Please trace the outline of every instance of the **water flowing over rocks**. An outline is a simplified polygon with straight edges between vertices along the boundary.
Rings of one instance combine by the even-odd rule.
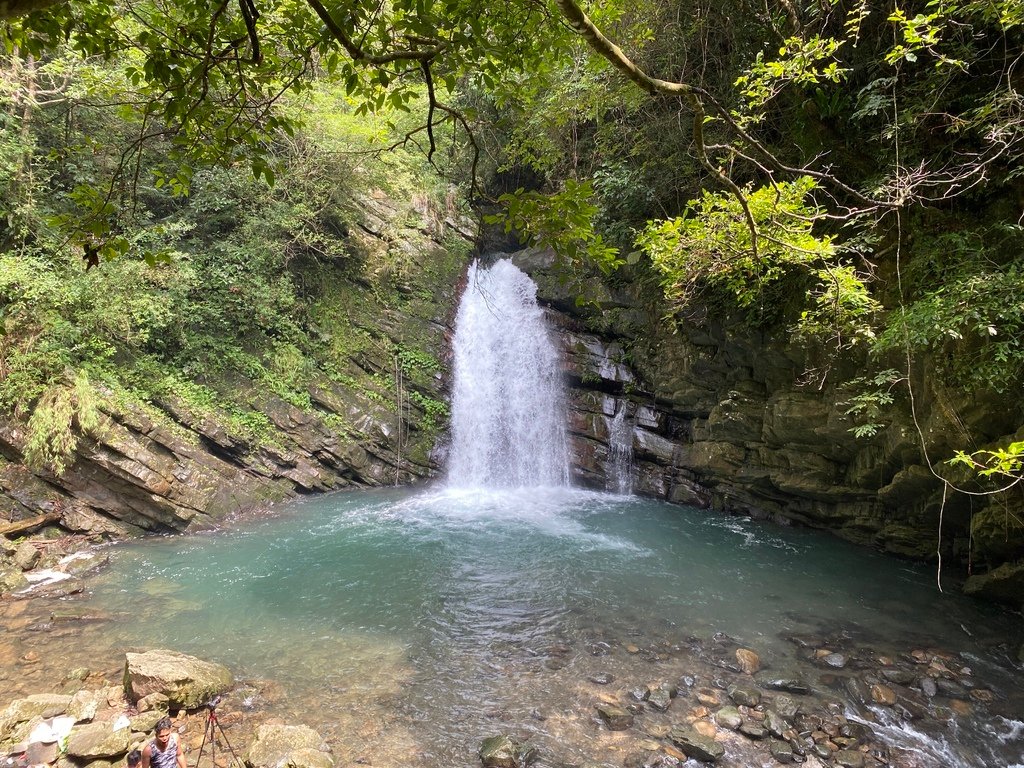
[[[951,726],[965,732],[978,727],[977,716],[1019,712],[1024,700],[1019,686],[997,688],[994,668],[979,677],[967,659],[951,650],[911,647],[881,649],[840,632],[789,638],[790,654],[772,654],[772,664],[753,677],[742,669],[723,668],[721,660],[735,642],[721,633],[706,637],[670,632],[655,639],[637,630],[619,637],[603,632],[603,655],[591,655],[592,638],[547,646],[543,652],[567,662],[555,670],[537,663],[541,675],[576,683],[575,712],[537,713],[523,721],[508,720],[505,733],[483,738],[477,754],[483,767],[522,768],[534,764],[550,767],[581,764],[560,753],[570,718],[591,725],[583,730],[598,755],[592,765],[666,768],[690,761],[737,766],[801,764],[815,768],[919,768],[938,764],[932,756],[922,763],[890,743],[889,730],[907,723],[919,734],[931,734],[938,749]],[[69,669],[58,686],[75,687],[75,693],[40,693],[16,699],[0,711],[0,756],[31,754],[56,768],[109,768],[149,737],[157,719],[170,713],[192,763],[203,741],[207,710],[176,695],[150,693],[133,709],[130,702],[142,688],[112,686],[88,669]],[[338,748],[321,728],[264,719],[258,701],[275,693],[249,683],[226,696],[218,717],[247,768],[334,768]],[[61,716],[74,721],[61,752],[29,743],[30,733],[53,729]],[[202,667],[218,667],[171,651],[151,651],[126,657],[126,667],[139,670],[139,656]],[[402,765],[399,755],[347,751],[359,764]],[[841,648],[851,663],[839,670],[819,664],[819,651]],[[348,738],[359,744],[361,735],[335,731],[333,738]],[[929,680],[934,683],[932,698],[924,695]],[[773,674],[776,663],[790,674]],[[416,766],[442,763],[412,761]],[[755,647],[743,648],[762,657]],[[492,716],[507,720],[498,710]]]

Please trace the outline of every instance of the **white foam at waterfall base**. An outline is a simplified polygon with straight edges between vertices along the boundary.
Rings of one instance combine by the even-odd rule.
[[[500,260],[487,269],[474,262],[468,273],[468,283],[457,314],[454,344],[454,383],[452,401],[452,442],[448,478],[453,487],[498,488],[564,486],[569,483],[563,386],[559,352],[551,339],[542,308],[536,302],[536,284],[508,260]]]

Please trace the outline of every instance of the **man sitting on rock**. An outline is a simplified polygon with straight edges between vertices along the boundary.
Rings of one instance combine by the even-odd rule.
[[[155,738],[145,745],[142,751],[141,768],[187,768],[183,750],[177,734],[173,732],[170,717],[163,717],[155,724]]]

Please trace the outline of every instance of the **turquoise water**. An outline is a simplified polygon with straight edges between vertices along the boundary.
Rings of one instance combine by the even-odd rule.
[[[774,673],[808,674],[785,636],[796,632],[845,633],[851,643],[894,654],[925,646],[966,655],[1000,697],[1021,685],[999,645],[1016,631],[1015,618],[937,590],[934,571],[886,558],[812,532],[772,527],[650,501],[562,489],[524,491],[397,491],[335,494],[281,508],[272,518],[243,521],[214,533],[153,539],[110,548],[112,567],[90,582],[92,607],[125,618],[88,641],[113,651],[136,647],[169,647],[228,664],[250,687],[252,703],[320,728],[346,760],[368,758],[376,765],[464,765],[472,763],[481,737],[517,728],[568,760],[586,758],[622,765],[617,738],[594,726],[593,704],[608,692],[587,680],[594,672],[610,672],[621,685],[671,680],[689,671],[712,678],[690,649],[723,631],[757,652]],[[980,753],[1004,751],[1012,718],[979,730]]]

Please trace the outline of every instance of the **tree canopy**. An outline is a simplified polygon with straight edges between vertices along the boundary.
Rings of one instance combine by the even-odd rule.
[[[463,0],[282,0],[145,0],[38,2],[0,4],[8,63],[6,124],[26,136],[35,120],[49,119],[51,132],[106,109],[124,117],[113,132],[89,134],[76,148],[49,146],[70,204],[46,221],[94,262],[144,245],[138,229],[162,202],[139,206],[140,186],[185,196],[201,168],[246,165],[258,179],[273,183],[280,167],[279,152],[309,115],[300,99],[321,88],[340,89],[354,114],[408,115],[387,145],[418,145],[432,164],[462,168],[461,178],[476,197],[482,177],[502,199],[506,226],[555,248],[574,264],[597,265],[607,271],[642,261],[655,275],[674,310],[709,300],[756,323],[790,323],[796,338],[840,352],[867,350],[885,371],[902,351],[930,353],[957,386],[1010,390],[1024,377],[1024,350],[1018,342],[1022,174],[1024,155],[1024,7],[1016,0],[913,0],[909,2],[702,0],[518,0],[485,4]],[[44,172],[37,146],[11,139],[4,195],[14,202],[2,236],[7,243],[36,236],[19,212],[31,174]],[[795,308],[777,298],[788,284],[806,298]],[[530,180],[501,190],[502,173]]]

